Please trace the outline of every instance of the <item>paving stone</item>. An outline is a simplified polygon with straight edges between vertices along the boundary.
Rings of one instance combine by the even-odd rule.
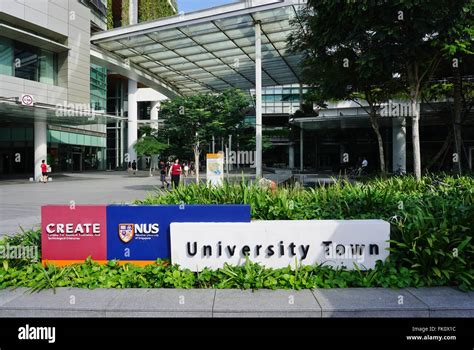
[[[49,289],[31,293],[29,292],[23,293],[0,306],[0,317],[79,317],[94,317],[105,316],[105,310],[107,306],[113,299],[117,293],[118,289],[97,289],[93,290],[77,288],[56,288],[56,290]]]
[[[298,291],[290,290],[259,290],[255,291],[247,290],[238,290],[229,289],[225,290],[216,290],[216,294],[213,312],[213,317],[321,317],[321,309],[309,290]]]
[[[429,308],[406,290],[402,289],[362,288],[342,288],[340,289],[317,289],[312,292],[322,309],[322,317],[429,317]]]
[[[408,291],[415,296],[429,307],[430,317],[474,317],[474,300],[472,293],[464,292],[454,288],[448,287],[428,287],[424,288],[408,288]]]
[[[119,290],[116,296],[113,300],[107,307],[107,317],[211,317],[213,304],[215,295],[215,290],[211,289],[126,289],[124,290]]]
[[[0,307],[5,304],[22,295],[25,293],[27,293],[28,289],[26,288],[7,288],[5,289],[0,289]]]

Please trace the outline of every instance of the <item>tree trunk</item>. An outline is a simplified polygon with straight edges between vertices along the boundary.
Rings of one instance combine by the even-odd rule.
[[[454,106],[453,130],[454,134],[454,147],[455,155],[457,162],[454,163],[454,168],[457,173],[461,175],[462,169],[462,130],[461,132],[462,114],[461,77],[460,73],[459,68],[455,67],[454,70],[454,84],[453,88],[454,98],[453,100]]]
[[[410,89],[409,93],[410,95],[412,118],[412,136],[413,158],[413,169],[416,180],[421,180],[421,155],[420,142],[419,131],[420,109],[420,92],[421,80],[419,72],[419,66],[416,62],[409,65],[407,71],[408,78]]]
[[[379,162],[381,174],[384,175],[386,171],[384,155],[384,148],[382,134],[381,136],[380,130],[377,119],[376,112],[372,111],[371,110],[370,118],[372,127],[377,137],[378,144],[379,158]]]
[[[194,149],[195,167],[195,176],[196,184],[199,184],[199,158],[200,152],[199,147],[195,146]]]
[[[412,133],[413,155],[413,163],[414,173],[417,180],[421,180],[421,152],[420,145],[419,128],[420,110],[419,106],[420,106],[417,94],[414,94],[411,102],[413,115],[412,122]]]

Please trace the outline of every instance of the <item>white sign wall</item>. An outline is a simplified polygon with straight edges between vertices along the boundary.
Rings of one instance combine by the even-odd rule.
[[[245,263],[247,254],[250,260],[272,268],[293,267],[297,264],[310,265],[323,263],[330,266],[354,269],[354,262],[360,269],[369,269],[374,267],[377,260],[385,260],[388,256],[390,224],[382,220],[281,220],[277,221],[254,221],[250,223],[172,223],[170,231],[171,239],[171,258],[173,263],[195,271],[201,271],[205,266],[213,269],[222,268],[226,262],[231,265],[241,265]]]

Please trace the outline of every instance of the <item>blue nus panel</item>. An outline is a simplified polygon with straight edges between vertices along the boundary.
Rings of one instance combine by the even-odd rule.
[[[139,206],[108,205],[107,210],[107,260],[117,259],[122,260],[155,260],[159,258],[170,258],[170,223],[175,222],[250,222],[250,205],[171,205]]]

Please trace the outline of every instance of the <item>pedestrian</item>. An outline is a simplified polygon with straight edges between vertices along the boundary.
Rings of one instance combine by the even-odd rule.
[[[128,162],[128,164],[127,171],[130,172],[131,172],[132,168],[132,164],[129,160]]]
[[[137,165],[136,160],[133,160],[131,167],[132,167],[133,174],[135,175],[137,170]]]
[[[180,176],[182,172],[182,169],[180,164],[179,163],[179,159],[176,159],[173,165],[170,167],[169,172],[171,178],[172,186],[175,188],[179,186],[180,180]]]
[[[169,184],[166,179],[167,166],[166,165],[163,161],[160,161],[159,165],[160,173],[160,178],[162,185],[161,189],[162,188],[166,187],[164,185],[166,182],[166,186],[168,189],[169,185]]]
[[[42,175],[40,181],[44,183],[47,183],[48,179],[48,175],[47,170],[48,170],[48,166],[45,161],[46,160],[42,160],[42,162],[40,166],[41,167],[41,171]]]
[[[361,158],[364,160],[362,160],[361,167],[359,169],[359,175],[366,174],[367,174],[368,162],[365,156]]]
[[[184,166],[184,171],[185,177],[187,177],[189,172],[189,168],[188,163],[185,163]]]

